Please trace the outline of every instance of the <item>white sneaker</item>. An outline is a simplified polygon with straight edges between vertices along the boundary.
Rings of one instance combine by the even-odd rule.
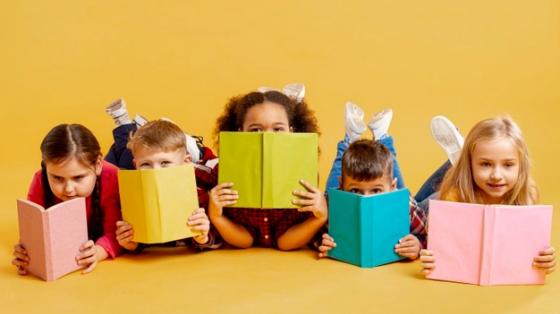
[[[443,116],[439,115],[432,118],[431,123],[431,130],[432,134],[436,141],[444,150],[448,156],[450,162],[454,165],[456,164],[460,156],[461,151],[464,143],[464,140],[462,136],[458,131],[456,127],[450,120]]]
[[[387,109],[373,115],[372,119],[368,123],[368,127],[372,133],[374,140],[378,140],[387,136],[388,134],[388,130],[390,126],[392,119],[393,114],[392,109]]]
[[[198,146],[197,145],[196,139],[185,133],[186,139],[186,145],[187,151],[191,157],[191,159],[193,163],[197,163],[200,159],[200,150]]]
[[[133,122],[138,126],[136,127],[140,127],[146,124],[149,121],[146,118],[138,114],[136,114],[135,119],[134,117]]]
[[[364,114],[363,110],[357,105],[349,101],[345,105],[345,129],[346,135],[351,143],[361,138],[361,135],[366,129],[365,123],[363,122]]]
[[[119,98],[106,107],[105,111],[114,119],[117,126],[123,125],[124,124],[128,124],[132,123],[132,122],[129,117],[125,102],[123,98]]]

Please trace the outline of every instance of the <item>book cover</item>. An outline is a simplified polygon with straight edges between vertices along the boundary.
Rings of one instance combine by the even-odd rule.
[[[30,260],[28,268],[29,272],[44,280],[49,281],[55,280],[80,268],[76,261],[80,246],[88,241],[86,207],[85,198],[76,198],[71,200],[57,204],[47,209],[37,204],[27,200],[17,200],[19,227],[20,241],[28,253]]]
[[[134,227],[134,241],[148,244],[155,243],[164,243],[170,241],[182,239],[194,236],[186,224],[188,219],[199,206],[193,164],[159,169],[127,170],[119,170],[118,174],[121,206],[123,219]]]
[[[552,206],[543,205],[521,206],[472,204],[431,200],[430,205],[428,243],[428,249],[433,251],[436,262],[435,270],[426,278],[482,285],[504,285],[543,284],[545,280],[544,273],[532,267],[533,260],[540,251],[550,246]]]
[[[394,252],[394,247],[400,239],[410,233],[410,214],[409,193],[408,189],[404,189],[375,195],[365,196],[330,188],[328,192],[329,200],[329,233],[338,245],[328,253],[330,257],[362,267],[372,267],[393,262],[403,258]]]
[[[292,194],[292,190],[305,190],[298,180],[303,179],[317,187],[318,159],[318,139],[316,133],[285,133],[263,132],[221,132],[219,153],[220,159],[219,182],[233,182],[235,190],[239,191],[239,199],[233,207],[250,208],[297,208],[291,201],[295,198]]]

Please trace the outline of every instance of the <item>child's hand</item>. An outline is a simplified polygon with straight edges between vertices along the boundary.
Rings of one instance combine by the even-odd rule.
[[[326,257],[328,256],[328,252],[337,246],[333,239],[329,234],[325,233],[322,236],[322,240],[320,245],[318,249],[319,251],[318,256],[319,258]]]
[[[94,244],[93,240],[89,240],[81,246],[79,254],[76,257],[77,264],[86,268],[81,272],[84,274],[91,272],[95,268],[97,264],[100,259],[99,255],[106,255],[106,253],[102,247]],[[101,249],[103,252],[102,254]]]
[[[291,201],[295,205],[302,206],[297,209],[301,212],[311,212],[316,218],[321,219],[326,221],[328,216],[328,212],[326,200],[323,193],[317,188],[313,186],[309,183],[303,180],[300,180],[299,183],[305,187],[307,191],[297,190],[293,191],[293,195],[300,197]]]
[[[424,249],[420,251],[420,258],[422,269],[423,267],[422,272],[424,275],[428,275],[434,270],[435,266],[435,258],[432,251]]]
[[[133,241],[134,231],[132,225],[125,221],[117,221],[116,226],[117,226],[116,233],[116,237],[119,244],[124,248],[130,251],[134,251],[138,247],[138,243]]]
[[[29,260],[30,260],[27,252],[23,246],[22,244],[18,243],[18,244],[14,246],[14,250],[13,254],[14,258],[11,263],[17,267],[18,274],[22,275],[26,275],[27,273],[27,267],[29,264]]]
[[[399,243],[395,247],[395,252],[401,256],[414,260],[418,258],[419,254],[421,248],[420,243],[417,237],[411,234],[406,235],[406,236],[399,240]]]
[[[238,192],[231,189],[234,183],[223,183],[216,186],[210,191],[209,210],[209,214],[210,218],[222,216],[223,211],[223,207],[231,206],[231,205],[235,204],[238,198]]]
[[[200,244],[206,244],[208,241],[208,234],[210,227],[210,222],[203,208],[199,208],[188,218],[187,225],[191,231],[196,233],[199,232],[201,233],[193,237],[195,241]]]
[[[552,273],[555,269],[556,264],[555,257],[555,249],[552,247],[550,247],[545,250],[539,252],[539,256],[535,257],[534,260],[533,266],[544,271],[547,275],[548,274]]]

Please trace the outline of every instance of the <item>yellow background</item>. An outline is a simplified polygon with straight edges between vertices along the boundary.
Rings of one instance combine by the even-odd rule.
[[[166,116],[180,124],[186,132],[203,135],[208,145],[215,120],[229,97],[263,86],[279,87],[291,82],[306,83],[308,101],[317,114],[322,132],[320,170],[322,186],[328,173],[337,142],[343,135],[343,103],[350,99],[363,106],[368,116],[384,108],[394,108],[394,117],[390,131],[395,137],[405,181],[414,192],[445,156],[429,135],[429,119],[436,114],[446,114],[465,135],[472,125],[481,119],[508,112],[520,125],[528,143],[543,202],[559,206],[557,157],[560,153],[560,134],[557,120],[560,109],[560,3],[556,1],[473,0],[377,1],[69,1],[6,1],[0,14],[1,121],[0,126],[1,214],[0,279],[2,307],[25,311],[96,309],[93,304],[100,303],[99,311],[125,310],[129,305],[148,313],[161,306],[167,310],[183,311],[189,308],[228,311],[272,310],[354,312],[364,309],[420,311],[424,310],[477,312],[482,309],[511,312],[559,312],[560,283],[555,273],[543,287],[504,287],[482,288],[421,280],[416,274],[417,263],[399,264],[366,271],[331,261],[314,262],[309,252],[283,253],[255,250],[194,255],[156,254],[138,259],[127,258],[102,264],[94,273],[82,278],[77,273],[49,285],[30,278],[19,278],[9,263],[12,246],[17,240],[15,198],[24,196],[32,173],[40,166],[39,143],[49,129],[60,122],[79,122],[93,130],[106,152],[111,142],[112,121],[104,114],[104,107],[116,97],[126,97],[131,114],[140,113],[150,118]],[[560,247],[559,232],[553,231],[553,245]],[[553,229],[560,228],[557,209]],[[192,266],[199,261],[215,268]]]

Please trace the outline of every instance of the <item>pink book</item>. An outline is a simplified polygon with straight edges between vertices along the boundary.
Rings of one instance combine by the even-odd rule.
[[[552,206],[544,205],[522,206],[494,205],[486,205],[430,200],[428,223],[428,249],[432,251],[436,260],[436,267],[426,278],[482,285],[505,285],[544,284],[545,280],[544,272],[534,269],[532,263],[538,252],[550,246],[552,214]]]
[[[79,247],[88,240],[86,211],[85,198],[76,198],[53,206],[47,209],[37,204],[27,200],[17,200],[20,241],[28,253],[30,260],[28,268],[29,272],[47,281],[54,280],[80,268],[75,259],[79,252]]]

